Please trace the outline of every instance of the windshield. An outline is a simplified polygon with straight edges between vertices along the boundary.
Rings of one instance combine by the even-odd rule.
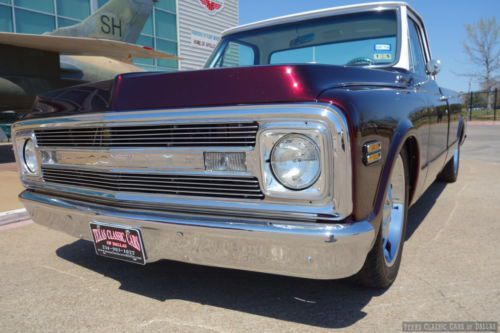
[[[387,10],[385,11],[340,15],[242,32],[227,36],[221,42],[208,62],[206,67],[236,67],[257,65],[311,63],[354,66],[391,65],[396,62],[398,28],[396,10]]]

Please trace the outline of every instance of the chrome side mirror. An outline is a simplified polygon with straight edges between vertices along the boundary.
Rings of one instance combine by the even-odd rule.
[[[441,61],[439,60],[431,59],[426,65],[426,70],[428,74],[434,76],[438,74],[440,72],[441,68]]]

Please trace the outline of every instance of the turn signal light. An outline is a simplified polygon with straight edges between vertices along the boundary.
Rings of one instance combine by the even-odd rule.
[[[205,169],[208,171],[247,171],[246,162],[246,154],[241,152],[205,152],[204,157]]]
[[[372,142],[365,143],[363,146],[363,163],[366,165],[370,165],[377,162],[381,160],[382,156],[382,151],[381,153],[382,146],[380,142],[378,141],[370,141]]]

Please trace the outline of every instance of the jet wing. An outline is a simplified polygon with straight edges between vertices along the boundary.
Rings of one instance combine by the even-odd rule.
[[[177,56],[158,51],[150,48],[124,42],[97,38],[42,35],[24,34],[16,33],[0,32],[0,44],[2,44],[57,53],[61,55],[101,56],[110,58],[130,63],[133,58],[148,58],[179,59]]]

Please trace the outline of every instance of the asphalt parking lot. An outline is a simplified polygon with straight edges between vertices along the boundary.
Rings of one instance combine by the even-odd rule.
[[[105,332],[113,331],[210,332],[294,332],[342,330],[353,331],[401,331],[403,321],[500,321],[500,126],[471,125],[463,148],[459,182],[452,184],[435,183],[410,211],[410,219],[400,274],[394,285],[386,291],[376,291],[355,286],[348,281],[317,281],[197,266],[165,261],[143,267],[96,257],[91,243],[75,239],[29,222],[0,226],[0,332],[55,331],[82,331]]]

